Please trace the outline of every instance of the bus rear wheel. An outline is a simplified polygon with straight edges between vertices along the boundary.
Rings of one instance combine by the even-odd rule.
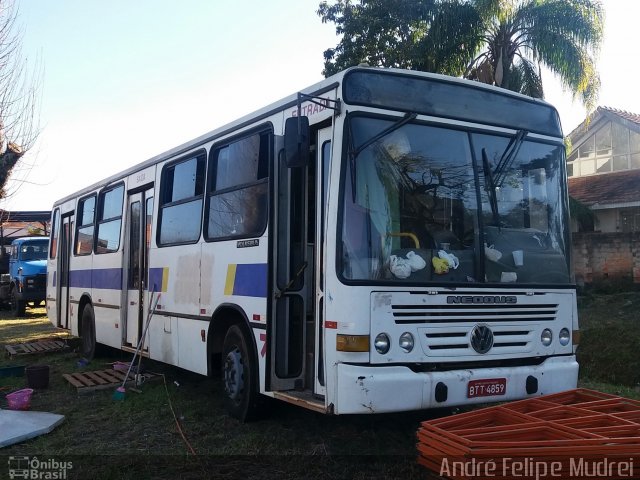
[[[256,362],[248,346],[247,337],[238,325],[232,325],[228,330],[225,336],[222,355],[222,379],[224,391],[224,405],[231,416],[243,422],[254,420],[258,417],[260,408],[257,377],[258,371]]]
[[[82,326],[81,333],[81,345],[80,345],[82,357],[87,360],[92,360],[95,354],[96,346],[95,323],[95,318],[92,306],[88,305],[82,310],[81,325]]]

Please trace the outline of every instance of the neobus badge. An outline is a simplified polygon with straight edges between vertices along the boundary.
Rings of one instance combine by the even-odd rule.
[[[517,296],[447,296],[447,304],[513,304],[517,303]]]

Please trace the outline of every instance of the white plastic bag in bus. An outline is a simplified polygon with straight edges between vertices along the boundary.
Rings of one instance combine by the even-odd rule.
[[[409,251],[406,256],[409,264],[413,273],[414,272],[424,269],[426,266],[426,262],[421,256],[417,254],[413,251]]]
[[[450,267],[450,268],[457,269],[459,265],[459,260],[455,255],[451,253],[447,253],[446,251],[442,250],[441,249],[438,253],[439,258],[440,258],[447,261]]]
[[[500,260],[502,256],[502,253],[498,250],[494,248],[494,244],[489,246],[485,243],[484,245],[485,257],[491,261],[496,262]]]
[[[395,255],[391,255],[389,268],[392,274],[396,277],[400,279],[406,279],[411,275],[412,271],[411,267],[409,263],[405,258],[399,257]]]

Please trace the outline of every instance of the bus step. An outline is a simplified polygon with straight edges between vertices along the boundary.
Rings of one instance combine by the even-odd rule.
[[[300,392],[296,391],[278,392],[273,392],[275,398],[286,402],[321,413],[327,413],[327,409],[325,405],[324,399],[318,399],[310,390]]]
[[[123,345],[120,349],[126,352],[133,353],[137,352],[136,351],[136,348],[128,345]],[[149,353],[148,349],[144,349],[137,353],[140,356],[149,358]]]

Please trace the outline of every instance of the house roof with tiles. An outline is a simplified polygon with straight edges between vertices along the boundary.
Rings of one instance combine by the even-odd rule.
[[[601,208],[611,208],[617,206],[629,206],[637,204],[640,199],[640,170],[629,170],[624,171],[609,173],[605,175],[595,175],[580,177],[569,178],[568,183],[569,193],[573,198],[594,209]]]
[[[586,119],[571,132],[568,135],[574,145],[583,136],[598,126],[604,121],[615,121],[622,124],[631,129],[640,132],[640,114],[634,113],[619,109],[604,106],[600,106]]]

